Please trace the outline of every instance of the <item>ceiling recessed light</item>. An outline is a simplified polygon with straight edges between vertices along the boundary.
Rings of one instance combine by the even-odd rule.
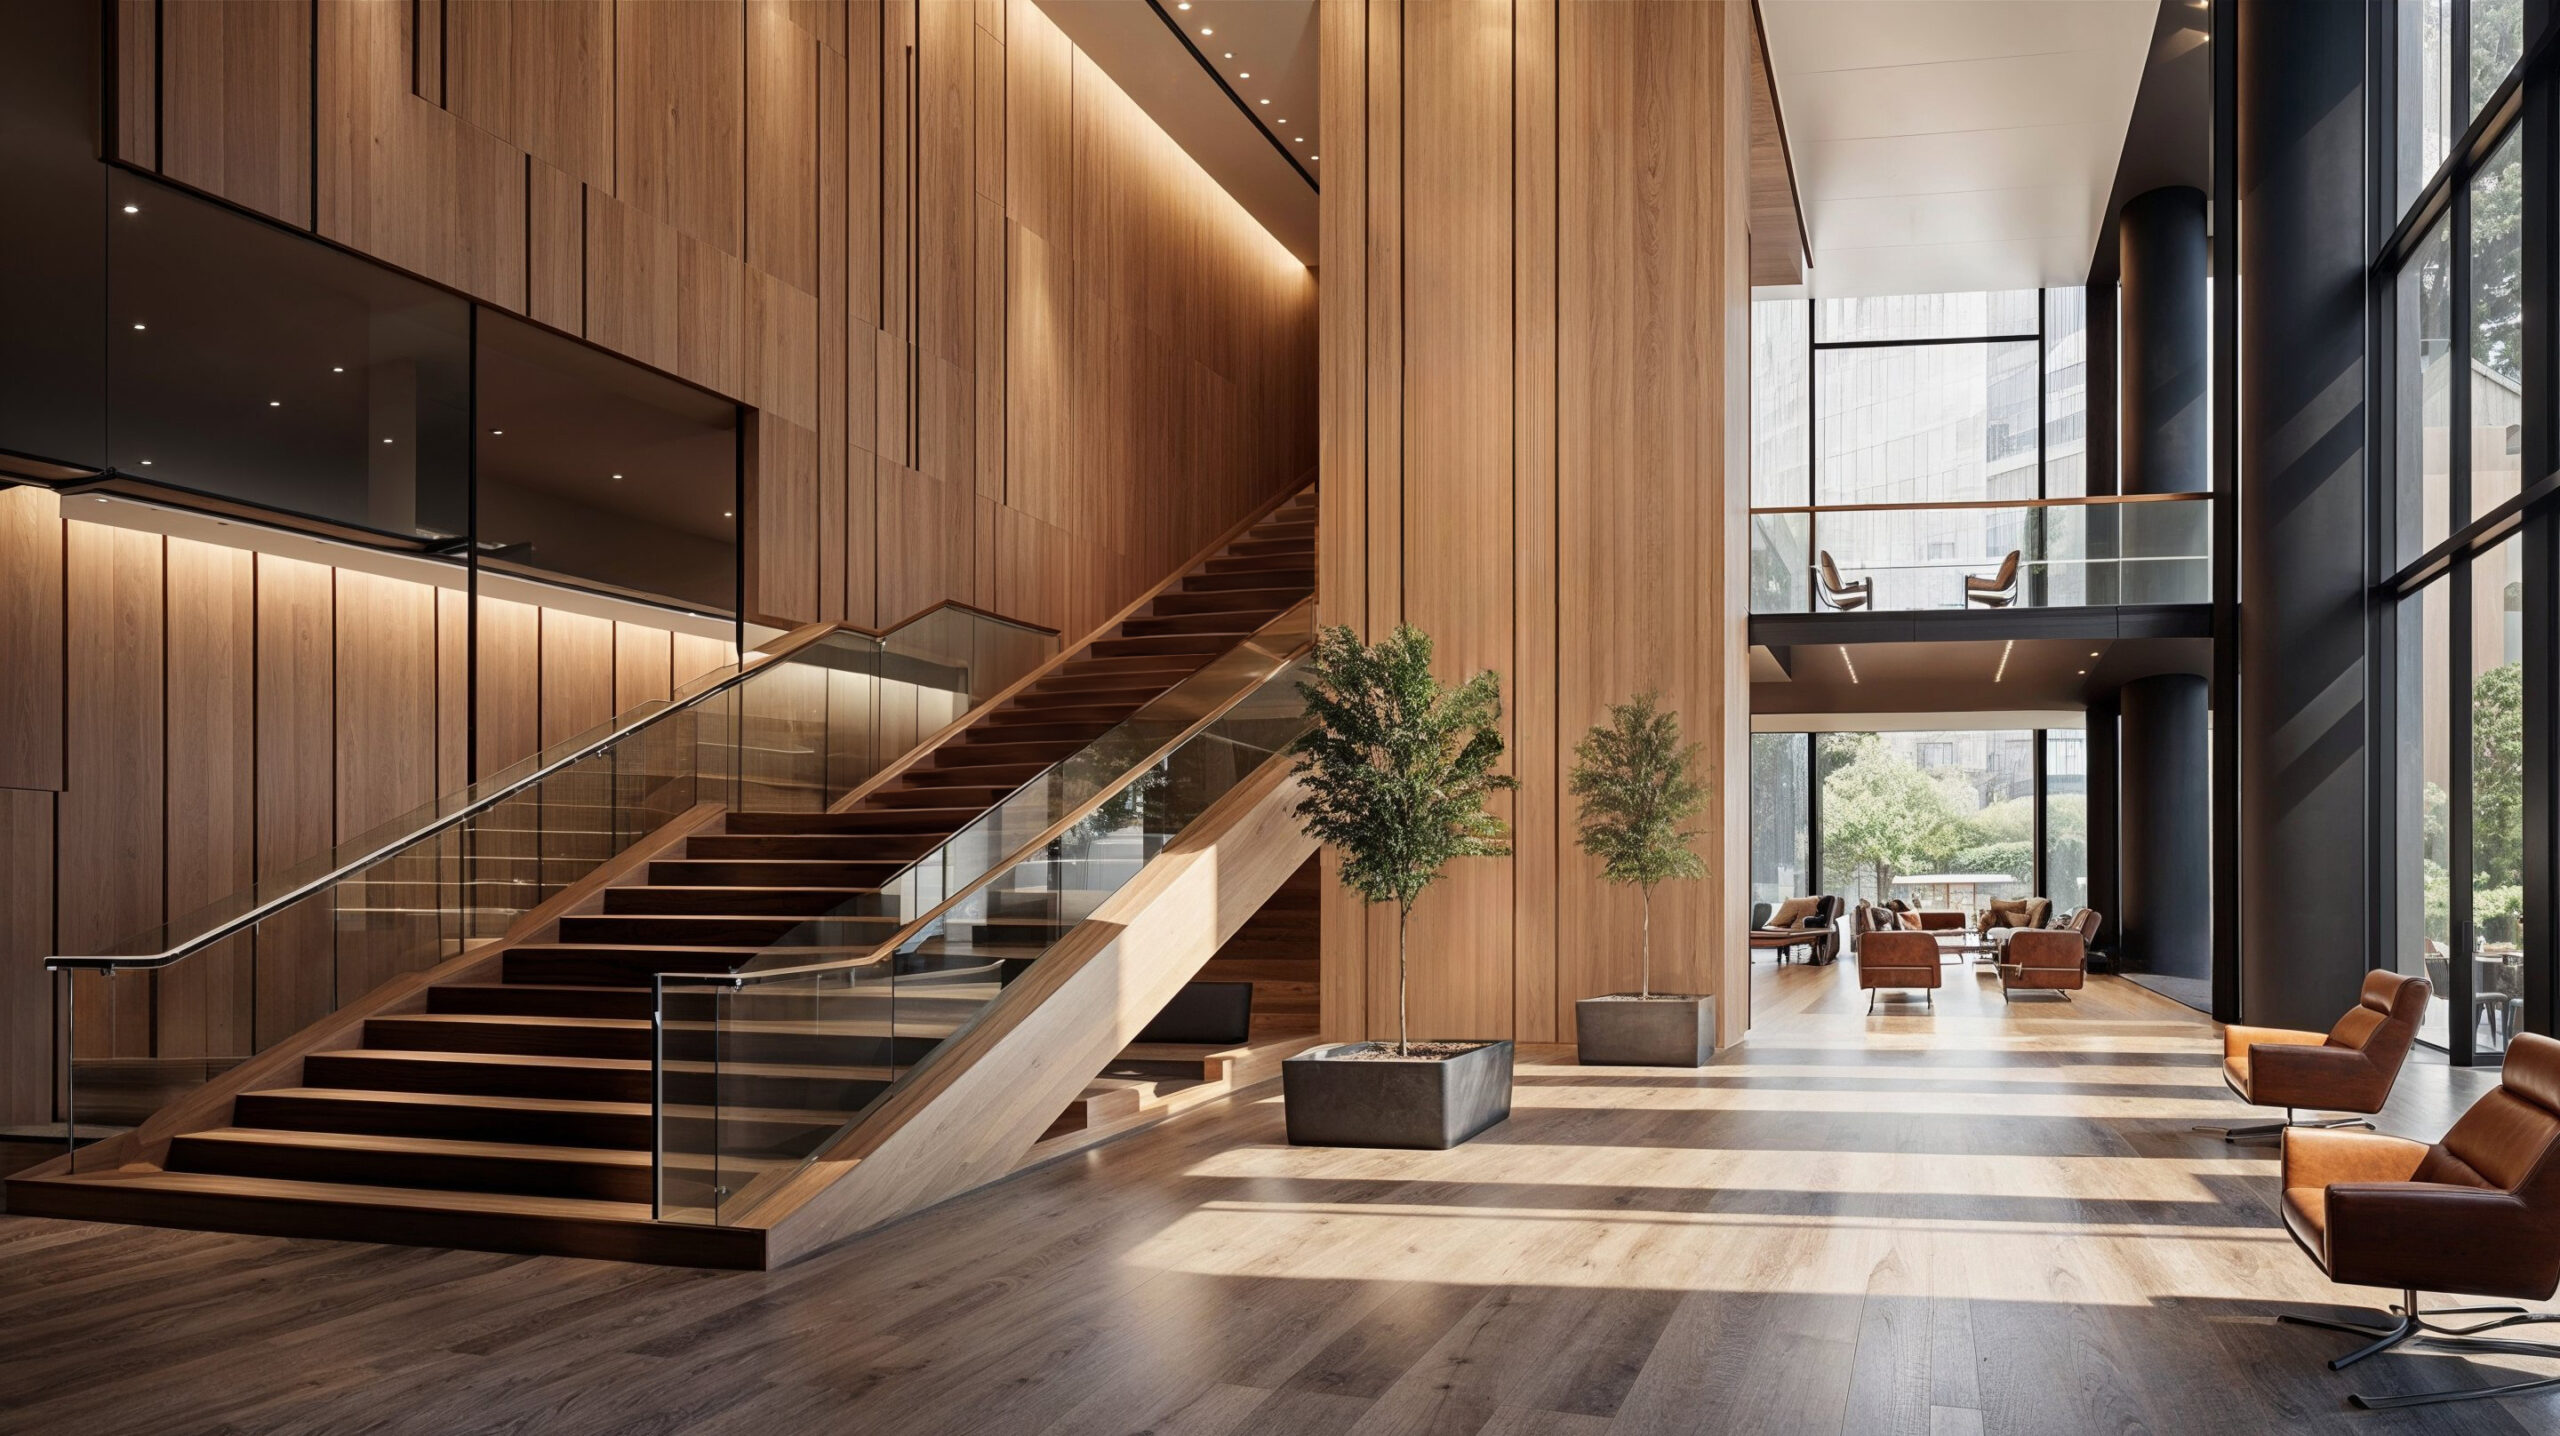
[[[391,437],[384,437],[381,442],[386,445],[392,444],[396,441]]]
[[[333,366],[331,372],[341,374],[345,372],[343,366]]]
[[[2100,657],[2100,653],[2096,651],[2092,651],[2088,656],[2093,659]]]
[[[1273,123],[1284,126],[1288,124],[1286,117],[1280,117]]]
[[[1320,161],[1320,156],[1316,155],[1311,155],[1308,157],[1311,162]]]
[[[489,431],[492,436],[503,436],[505,431],[502,429],[493,429]]]
[[[2078,675],[2085,676],[2087,672],[2086,668],[2081,670],[2077,670]]]
[[[270,408],[281,407],[281,401],[272,400],[268,402]]]
[[[137,331],[145,330],[146,325],[141,322],[135,322],[131,327]]]
[[[1259,104],[1268,106],[1271,102],[1268,98],[1263,98],[1258,101]]]
[[[1238,79],[1251,79],[1250,72],[1239,72]]]
[[[1304,137],[1295,137],[1293,142],[1302,144],[1306,142]]]
[[[733,518],[735,514],[731,511],[724,511],[723,516],[725,518]]]
[[[149,459],[144,459],[140,461],[142,466],[153,466],[153,461]]]
[[[1189,11],[1192,7],[1190,0],[1178,0],[1177,9],[1184,11]]]
[[[127,215],[138,214],[139,210],[138,205],[132,204],[127,204],[122,207],[123,212]]]
[[[1200,32],[1204,37],[1214,35],[1214,28],[1208,27],[1203,27]]]
[[[1233,52],[1222,52],[1223,58],[1231,60],[1235,58]]]
[[[621,473],[617,472],[610,475],[613,480],[618,481],[622,480],[625,476]]]

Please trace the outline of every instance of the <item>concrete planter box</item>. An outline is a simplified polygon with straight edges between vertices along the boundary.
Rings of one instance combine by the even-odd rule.
[[[1339,1054],[1390,1044],[1352,1043],[1323,1045],[1286,1060],[1282,1066],[1288,1140],[1292,1145],[1448,1149],[1509,1118],[1515,1045],[1509,1040],[1494,1040],[1447,1059],[1349,1060]]]
[[[1584,1065],[1629,1065],[1659,1067],[1699,1067],[1715,1052],[1716,997],[1698,994],[1658,994],[1640,1000],[1627,993],[1576,1001],[1578,1060]]]

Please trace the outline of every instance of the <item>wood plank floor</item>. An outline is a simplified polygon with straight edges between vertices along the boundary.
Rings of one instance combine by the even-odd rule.
[[[1845,1433],[2550,1432],[2560,1428],[2560,1397],[2374,1415],[2347,1410],[2345,1394],[2488,1382],[2555,1363],[2391,1355],[2337,1376],[2322,1365],[2344,1339],[2271,1324],[2270,1315],[2388,1298],[2328,1286],[2279,1231],[2269,1157],[2186,1131],[2238,1113],[2216,1080],[2213,1028],[2169,1001],[2101,977],[2074,1002],[2025,999],[2004,1011],[1994,983],[1954,968],[1935,1010],[1866,1018],[1847,962],[1827,969],[1761,965],[1754,1035],[1702,1073],[1577,1069],[1561,1051],[1526,1054],[1512,1122],[1449,1154],[1289,1150],[1270,1088],[1031,1172],[775,1274],[730,1274],[0,1218],[0,1428],[13,1432],[846,1432],[1322,1436],[1326,1433]],[[2412,1067],[2385,1127],[2431,1138],[2486,1079],[2435,1065]]]

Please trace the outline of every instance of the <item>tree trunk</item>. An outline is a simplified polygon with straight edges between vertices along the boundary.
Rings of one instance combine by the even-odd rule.
[[[1398,1052],[1400,1056],[1410,1056],[1410,1049],[1407,1013],[1407,956],[1406,939],[1410,908],[1400,907],[1398,934],[1398,1015],[1399,1025]]]
[[[1649,998],[1650,914],[1651,889],[1649,885],[1642,889],[1642,933],[1640,967],[1640,996]]]

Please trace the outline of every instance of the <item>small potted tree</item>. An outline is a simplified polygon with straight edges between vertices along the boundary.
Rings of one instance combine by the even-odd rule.
[[[1583,851],[1600,862],[1603,881],[1640,890],[1643,908],[1638,991],[1580,998],[1575,1005],[1579,1061],[1588,1065],[1700,1066],[1714,1051],[1716,1000],[1711,994],[1653,993],[1650,982],[1650,908],[1655,886],[1664,880],[1703,878],[1707,865],[1689,845],[1697,834],[1681,826],[1701,810],[1710,795],[1691,769],[1699,744],[1684,744],[1677,714],[1660,710],[1658,694],[1650,691],[1610,708],[1608,721],[1594,726],[1577,746],[1569,789],[1581,801],[1579,839]]]
[[[1284,1099],[1289,1141],[1303,1145],[1445,1148],[1457,1145],[1509,1116],[1514,1045],[1507,1039],[1414,1042],[1407,1018],[1407,933],[1414,904],[1452,859],[1508,854],[1506,825],[1486,808],[1490,795],[1517,783],[1493,770],[1503,753],[1498,677],[1488,670],[1452,687],[1433,678],[1429,637],[1403,624],[1389,638],[1371,647],[1340,625],[1321,632],[1309,665],[1310,680],[1298,685],[1311,726],[1295,746],[1304,794],[1295,811],[1307,834],[1337,850],[1341,883],[1369,903],[1393,902],[1397,909],[1398,1040],[1321,1045],[1283,1063]]]

